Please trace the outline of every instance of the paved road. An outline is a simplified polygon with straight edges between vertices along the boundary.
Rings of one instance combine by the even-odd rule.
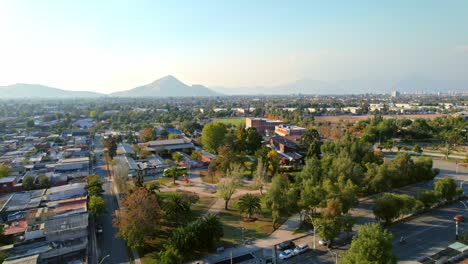
[[[103,234],[99,235],[97,240],[98,242],[99,260],[110,254],[103,262],[103,264],[107,263],[110,264],[130,263],[125,242],[119,238],[115,238],[118,230],[112,225],[113,215],[114,211],[118,209],[118,206],[114,196],[111,191],[110,181],[107,181],[105,167],[103,159],[101,155],[102,151],[102,147],[100,142],[100,138],[96,136],[94,141],[95,147],[95,151],[97,158],[97,162],[94,173],[100,176],[103,181],[105,182],[103,186],[104,191],[103,196],[107,203],[106,210],[109,213],[100,217],[99,221],[103,228]]]
[[[404,261],[417,260],[424,256],[430,256],[444,249],[450,244],[455,242],[455,224],[452,218],[458,214],[464,214],[468,216],[468,210],[461,202],[456,202],[452,204],[439,209],[433,210],[420,216],[407,221],[394,224],[390,229],[394,235],[393,244],[393,251],[400,261]],[[459,223],[459,232],[467,228],[466,223]],[[405,243],[400,243],[400,239],[402,235],[405,237]]]

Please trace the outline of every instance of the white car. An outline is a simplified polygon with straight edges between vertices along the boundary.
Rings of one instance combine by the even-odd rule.
[[[279,254],[279,258],[283,260],[283,259],[287,259],[293,256],[294,254],[293,255],[293,250],[289,249],[286,250]]]
[[[321,239],[320,241],[319,239],[319,244],[322,245],[327,245],[331,242],[328,240]]]
[[[294,255],[298,255],[307,251],[309,248],[308,244],[304,243],[305,244],[301,244],[295,247],[293,251]]]

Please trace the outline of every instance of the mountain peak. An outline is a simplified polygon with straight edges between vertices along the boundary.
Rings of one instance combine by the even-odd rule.
[[[171,75],[167,75],[146,85],[141,86],[125,91],[110,94],[113,96],[124,97],[176,97],[199,96],[215,96],[219,94],[215,92],[202,85],[198,85],[190,86],[177,79],[177,78]]]

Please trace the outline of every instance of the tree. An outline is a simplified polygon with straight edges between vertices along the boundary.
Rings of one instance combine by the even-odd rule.
[[[380,225],[374,223],[372,224],[366,224],[361,227],[358,232],[358,235],[354,237],[350,248],[344,255],[341,263],[346,264],[397,264],[397,258],[392,253],[392,234],[388,231],[383,229]]]
[[[413,197],[405,194],[400,194],[384,193],[383,195],[375,200],[373,211],[376,218],[380,219],[385,220],[385,224],[390,224],[392,220],[402,215],[410,213],[414,210],[422,207],[422,203],[417,200]]]
[[[261,196],[262,194],[263,196],[263,188],[266,183],[266,177],[267,175],[265,166],[261,157],[259,157],[259,158],[257,161],[257,165],[254,177],[253,178],[253,185],[255,188],[259,188]]]
[[[262,146],[262,142],[263,138],[261,134],[257,132],[256,128],[252,127],[248,127],[246,131],[245,146],[245,148],[248,154],[254,154],[257,149],[258,149]]]
[[[87,183],[85,187],[85,188],[87,191],[89,196],[100,196],[104,191],[102,187],[103,183],[98,175],[90,175],[86,177],[86,181]]]
[[[438,197],[445,199],[450,200],[455,196],[457,195],[457,186],[454,180],[450,178],[446,177],[444,177],[444,178],[436,182],[434,187],[434,191]]]
[[[178,152],[174,152],[172,155],[173,160],[177,162],[180,162],[183,158],[184,156],[182,154]]]
[[[173,246],[171,245],[165,245],[163,250],[158,253],[161,263],[168,264],[178,264],[182,263],[182,255],[181,255],[179,250]]]
[[[179,135],[171,133],[170,133],[167,138],[170,139],[178,139],[179,137]]]
[[[0,166],[0,178],[8,177],[10,174],[10,168],[8,166],[4,165]]]
[[[172,166],[167,169],[167,174],[172,176],[173,178],[173,182],[174,186],[176,184],[176,180],[178,175],[178,168],[176,166]]]
[[[417,144],[416,144],[413,149],[414,152],[421,153],[423,152],[422,148]]]
[[[199,198],[197,195],[190,195],[175,193],[173,193],[166,197],[165,197],[162,203],[162,207],[168,220],[173,222],[177,224],[181,224],[186,222],[192,217],[192,212],[190,208],[192,204],[197,202]]]
[[[195,250],[208,249],[212,248],[215,242],[219,240],[223,235],[223,228],[218,216],[210,214],[191,222],[184,226],[176,229],[172,232],[172,236],[169,240],[169,244],[180,251],[183,255],[188,255]]]
[[[103,214],[105,212],[106,204],[105,200],[102,197],[98,196],[90,196],[89,201],[88,209],[90,213],[96,216]]]
[[[256,212],[260,210],[261,210],[261,202],[260,197],[249,193],[247,193],[240,198],[237,204],[238,208],[241,213],[247,213],[248,220],[249,219],[251,219],[252,215]]]
[[[424,207],[429,208],[438,201],[438,198],[435,192],[430,190],[423,190],[425,191],[421,191],[418,196],[419,201],[420,201],[423,203]]]
[[[300,147],[305,150],[309,149],[310,145],[315,141],[319,141],[320,140],[320,136],[319,132],[315,129],[308,129],[301,137],[299,144]]]
[[[138,188],[123,199],[123,206],[115,213],[114,224],[119,230],[117,235],[123,238],[132,249],[142,248],[145,244],[146,240],[154,238],[157,233],[157,228],[160,217],[160,210],[157,196],[144,188]]]
[[[225,136],[227,132],[226,126],[222,123],[218,122],[213,122],[206,125],[205,126],[202,131],[202,135],[201,140],[204,150],[205,149],[209,152],[215,153],[222,144],[225,138]]]
[[[277,175],[273,179],[270,187],[266,195],[266,204],[268,208],[272,210],[273,227],[275,227],[279,219],[284,216],[288,215],[289,211],[288,195],[289,187],[289,182],[287,178],[283,176]]]
[[[156,182],[153,182],[147,185],[145,185],[145,188],[151,192],[156,193],[154,192],[160,191],[161,185],[160,187],[160,183],[158,181],[154,181]]]
[[[268,170],[270,171],[272,176],[278,173],[279,171],[280,165],[280,161],[278,153],[274,150],[273,149],[269,151],[267,155],[268,166]]]
[[[328,245],[329,246],[332,244],[336,237],[340,234],[341,230],[341,223],[342,225],[341,219],[337,217],[332,217],[334,218],[315,218],[314,221],[314,226],[318,227],[318,233],[323,239],[331,241]]]
[[[150,127],[145,127],[140,133],[140,138],[142,142],[146,143],[146,142],[154,140],[156,137],[156,133],[154,128]]]
[[[223,199],[225,200],[225,210],[228,210],[228,204],[232,196],[240,185],[241,185],[241,179],[243,175],[243,171],[244,171],[241,165],[239,164],[233,164],[225,176],[224,179],[219,182],[217,188],[218,186],[218,196]]]
[[[201,153],[198,151],[193,151],[190,156],[191,159],[194,160],[201,160]]]
[[[107,149],[107,153],[109,156],[111,160],[116,156],[117,147],[117,143],[115,139],[115,138],[111,135],[109,136],[103,140],[103,147]]]
[[[49,187],[50,183],[49,178],[45,175],[43,175],[39,177],[38,180],[40,186],[43,187]]]
[[[23,188],[28,189],[32,189],[34,186],[35,179],[34,176],[25,176],[23,179],[23,180],[22,184]]]
[[[119,191],[122,193],[126,193],[128,188],[127,182],[128,180],[129,168],[127,163],[120,159],[115,159],[115,161],[113,165],[113,178],[114,182],[117,186]]]
[[[231,168],[231,164],[235,163],[237,162],[237,158],[233,150],[227,146],[223,145],[218,148],[218,154],[216,157],[215,162],[214,160],[217,169],[223,171],[225,174]]]
[[[400,207],[399,200],[395,195],[388,193],[384,193],[383,195],[376,199],[374,204],[373,211],[375,216],[379,219],[384,220],[387,225],[391,223],[393,219],[397,218],[400,214]]]

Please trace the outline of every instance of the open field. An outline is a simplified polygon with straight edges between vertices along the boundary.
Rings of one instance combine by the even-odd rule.
[[[345,121],[351,122],[355,122],[368,119],[373,117],[373,115],[340,115],[336,116],[314,116],[315,121],[318,122],[324,122],[339,123],[340,121],[347,122]],[[421,114],[412,114],[414,115],[408,114],[410,115],[387,115],[383,116],[384,118],[411,119],[419,118],[428,119],[432,119],[438,117],[442,117],[449,116],[446,114],[429,114],[425,115]]]
[[[244,125],[245,125],[245,118],[219,118],[221,119],[216,119],[213,121],[220,122],[226,124],[230,124],[235,126]]]

